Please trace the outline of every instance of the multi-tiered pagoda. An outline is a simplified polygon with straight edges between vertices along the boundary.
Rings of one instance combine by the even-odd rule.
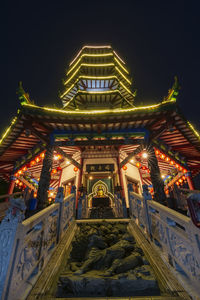
[[[70,64],[65,78],[63,91],[60,96],[63,104],[62,108],[58,109],[38,106],[32,103],[27,94],[20,87],[19,94],[21,105],[16,116],[0,141],[0,177],[10,181],[9,193],[12,193],[15,185],[22,189],[28,187],[33,190],[38,200],[38,207],[42,208],[54,200],[58,186],[64,187],[65,195],[70,194],[72,186],[76,186],[78,200],[80,194],[84,191],[87,195],[87,207],[102,205],[112,207],[115,192],[121,193],[121,198],[125,197],[126,206],[129,207],[127,185],[131,184],[135,193],[142,194],[142,184],[147,184],[155,200],[165,204],[167,199],[172,193],[175,202],[177,193],[181,188],[194,189],[193,178],[199,173],[200,161],[200,135],[183,116],[176,101],[179,89],[177,80],[166,97],[160,100],[158,104],[139,106],[134,105],[135,92],[132,90],[130,74],[124,62],[110,46],[84,46]]]

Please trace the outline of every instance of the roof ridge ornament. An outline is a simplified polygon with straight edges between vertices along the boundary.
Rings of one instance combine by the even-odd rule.
[[[163,101],[162,102],[162,103],[168,101],[176,101],[179,94],[179,91],[181,88],[180,84],[179,86],[178,78],[176,75],[174,78],[174,82],[172,88],[168,90],[168,95],[164,97]]]
[[[21,104],[24,103],[33,104],[33,101],[30,100],[29,94],[25,92],[22,85],[22,81],[20,81],[17,89],[17,93],[16,91],[17,94]]]

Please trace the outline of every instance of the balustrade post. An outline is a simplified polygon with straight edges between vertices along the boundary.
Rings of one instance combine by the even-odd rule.
[[[143,187],[143,194],[142,192],[143,198],[143,206],[145,217],[146,229],[148,234],[150,238],[152,238],[152,234],[150,222],[148,207],[147,201],[150,200],[152,200],[152,197],[150,193],[149,194],[148,186],[146,185],[141,186]]]
[[[132,203],[132,198],[134,197],[131,196],[131,192],[133,192],[133,187],[131,183],[130,183],[127,185],[128,189],[128,193],[129,207],[129,215],[131,218],[133,206]]]
[[[59,241],[62,236],[62,223],[64,208],[63,209],[64,203],[63,204],[64,198],[64,188],[62,187],[58,187],[58,191],[56,196],[55,199],[55,203],[59,203],[60,204],[59,211],[59,216],[58,227],[57,238],[57,242]]]

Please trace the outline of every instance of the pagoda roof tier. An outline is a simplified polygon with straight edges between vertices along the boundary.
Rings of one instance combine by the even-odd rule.
[[[45,149],[45,146],[52,136],[56,140],[58,133],[60,146],[65,153],[71,156],[76,152],[84,149],[88,146],[102,145],[110,145],[119,146],[128,154],[136,148],[144,138],[144,134],[149,134],[149,139],[154,142],[155,147],[167,153],[171,153],[175,161],[178,159],[183,164],[187,163],[186,169],[190,169],[195,176],[200,170],[200,135],[186,119],[182,115],[175,101],[168,101],[149,106],[124,109],[77,110],[67,110],[36,106],[31,104],[23,103],[16,118],[12,122],[11,126],[7,129],[3,137],[0,141],[0,176],[6,178],[11,174],[14,165],[17,168],[34,155]]]
[[[111,106],[118,107],[122,106],[129,107],[133,107],[134,95],[131,90],[131,80],[125,64],[112,48],[109,46],[100,47],[85,46],[82,49],[70,65],[68,70],[66,79],[64,83],[65,88],[61,96],[64,108],[69,109],[79,108],[80,109],[85,109],[87,100],[89,103],[88,107],[92,107],[90,102],[94,100],[89,97],[83,100],[83,104],[81,101],[76,101],[77,93],[79,91],[87,92],[89,94],[98,94],[101,92],[108,92],[119,91],[124,99],[121,99],[119,106],[119,100],[112,101]],[[110,98],[108,97],[105,102],[105,106],[110,107]],[[94,107],[99,107],[98,105],[102,102],[97,101]]]

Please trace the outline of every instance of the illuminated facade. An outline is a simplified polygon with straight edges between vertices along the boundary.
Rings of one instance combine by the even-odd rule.
[[[11,182],[9,192],[12,193],[14,184],[21,188],[30,187],[37,195],[42,207],[55,198],[58,186],[64,186],[65,196],[71,192],[71,187],[75,185],[77,190],[77,201],[83,189],[87,196],[87,205],[90,209],[98,203],[112,207],[114,203],[114,194],[119,190],[129,208],[127,184],[132,184],[135,193],[142,194],[142,184],[147,184],[155,200],[164,203],[171,192],[178,190],[182,187],[194,189],[192,178],[198,174],[200,165],[200,137],[191,124],[182,116],[176,101],[179,87],[176,81],[166,97],[158,104],[140,107],[134,105],[135,94],[131,87],[131,81],[129,72],[124,62],[110,46],[84,46],[71,63],[67,72],[63,91],[60,96],[64,107],[59,109],[37,106],[32,103],[26,93],[20,91],[21,106],[16,116],[0,141],[0,177]]]

